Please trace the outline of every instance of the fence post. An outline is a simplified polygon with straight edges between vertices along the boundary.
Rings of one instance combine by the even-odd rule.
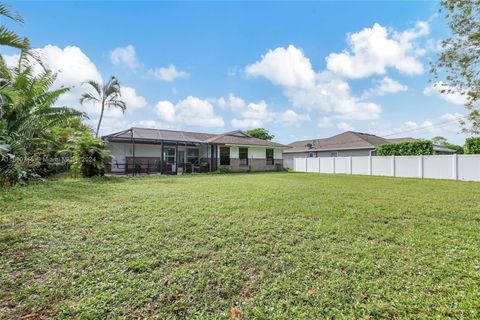
[[[421,155],[419,157],[419,174],[420,178],[424,178],[424,157],[425,156]]]
[[[369,175],[372,175],[372,157],[370,153],[369,158],[369,167],[368,171]]]
[[[305,166],[305,172],[309,173],[308,172],[308,158],[309,157],[305,158],[305,163],[306,161]]]
[[[453,156],[453,178],[456,180],[458,180],[458,154],[451,155]]]
[[[391,163],[392,169],[392,176],[395,177],[396,177],[396,173],[395,162],[395,155],[393,155],[392,158],[392,165]]]
[[[321,157],[316,158],[318,159],[318,173],[321,173],[320,166],[321,162],[320,158],[321,160]]]
[[[352,156],[349,156],[349,170],[350,172],[348,173],[353,174],[352,165]]]
[[[337,173],[336,172],[336,159],[335,161],[336,157],[333,157],[333,174]]]

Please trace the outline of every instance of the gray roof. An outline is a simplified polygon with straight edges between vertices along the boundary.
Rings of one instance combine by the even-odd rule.
[[[397,143],[410,142],[419,140],[420,139],[416,139],[411,137],[405,137],[401,138],[395,138],[387,139],[392,143]]]
[[[287,153],[304,152],[315,151],[347,150],[354,149],[374,149],[383,144],[390,143],[390,141],[372,134],[349,131],[330,137],[321,139],[306,140],[298,141],[289,144],[290,148],[284,151]]]
[[[418,141],[419,139],[408,137],[387,139],[371,134],[349,131],[327,138],[297,141],[289,144],[290,148],[284,151],[286,153],[292,153],[316,151],[352,150],[353,149],[368,149],[375,150],[379,145],[393,143],[401,143],[405,142]],[[434,144],[434,151],[449,152],[455,152],[455,150],[440,146]]]
[[[166,141],[173,142],[202,143],[217,144],[224,145],[228,144],[243,145],[261,146],[282,147],[288,147],[281,144],[252,137],[240,130],[219,134],[168,130],[144,128],[139,128],[136,127],[101,137],[105,140],[115,142],[128,142],[132,140],[132,131],[134,141],[153,142]]]

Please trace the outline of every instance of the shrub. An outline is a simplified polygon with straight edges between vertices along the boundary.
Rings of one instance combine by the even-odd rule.
[[[222,174],[229,173],[229,168],[226,166],[219,166],[216,171],[216,173]]]
[[[382,156],[389,156],[396,155],[400,156],[417,155],[429,155],[433,154],[433,145],[431,141],[427,140],[420,140],[418,141],[413,141],[394,144],[386,144],[380,145],[377,149],[377,155]]]
[[[480,137],[471,137],[466,139],[464,149],[466,154],[480,154]]]
[[[74,160],[71,168],[73,172],[77,173],[79,172],[84,177],[104,176],[105,171],[105,163],[110,159],[110,152],[106,149],[106,145],[102,140],[94,138],[88,134],[85,134],[77,141],[74,147]]]

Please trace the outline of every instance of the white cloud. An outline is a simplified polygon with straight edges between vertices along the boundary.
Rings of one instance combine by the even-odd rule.
[[[408,90],[408,87],[389,77],[384,77],[384,78],[378,81],[376,81],[377,85],[373,88],[366,91],[363,95],[364,98],[374,96],[383,96],[390,93],[394,93],[403,92]]]
[[[268,79],[273,83],[279,85],[283,88],[285,96],[290,99],[294,107],[301,108],[308,110],[315,110],[326,113],[332,113],[343,118],[361,120],[379,118],[381,111],[381,107],[375,103],[363,101],[361,98],[353,96],[349,84],[341,77],[331,72],[326,71],[315,73],[308,58],[306,58],[300,50],[291,45],[287,49],[283,48],[278,48],[270,51],[262,57],[262,60],[252,65],[246,67],[247,74],[258,76],[262,76]]]
[[[465,116],[459,113],[447,113],[443,115],[439,118],[445,121],[449,121],[454,122],[459,120]]]
[[[248,104],[246,108],[242,111],[241,115],[246,118],[253,119],[255,119],[265,121],[270,121],[273,116],[273,114],[268,111],[268,107],[267,103],[263,100],[260,101],[254,104],[253,102]]]
[[[174,122],[175,120],[175,106],[169,101],[160,101],[156,104],[155,108],[155,112],[162,120],[170,122]]]
[[[359,32],[350,34],[347,39],[349,48],[340,53],[331,53],[326,59],[327,65],[327,69],[335,73],[348,78],[362,78],[371,76],[377,74],[385,74],[387,68],[394,68],[403,74],[413,75],[422,73],[424,69],[418,58],[426,52],[416,46],[414,42],[418,38],[429,34],[429,25],[425,22],[418,22],[415,28],[401,32],[397,32],[375,23],[372,28],[366,28]]]
[[[360,120],[379,119],[381,112],[381,107],[373,102],[364,101],[360,98],[352,95],[350,86],[345,80],[329,72],[317,73],[316,85],[308,89],[286,89],[285,94],[292,100],[293,106],[309,110],[315,110],[331,114],[333,113],[335,117],[346,119]]]
[[[233,112],[237,114],[241,114],[243,111],[246,104],[244,100],[242,98],[238,97],[231,93],[226,99],[223,97],[219,98],[217,102],[219,106],[225,109],[231,110]]]
[[[278,121],[287,125],[297,125],[301,122],[309,121],[310,119],[309,115],[307,114],[299,114],[294,111],[295,110],[286,110],[279,115],[278,117]]]
[[[233,127],[239,129],[256,128],[261,127],[263,126],[263,122],[261,120],[257,119],[239,119],[235,118],[230,121],[230,122]]]
[[[94,64],[89,58],[79,47],[73,46],[69,46],[62,48],[52,45],[44,46],[46,47],[34,49],[44,65],[53,72],[58,74],[53,86],[54,90],[61,87],[71,87],[70,91],[62,95],[58,100],[56,104],[60,106],[65,106],[72,107],[84,112],[87,112],[90,117],[89,123],[96,124],[96,119],[99,115],[99,107],[89,104],[82,107],[79,102],[80,95],[86,90],[82,83],[88,80],[92,80],[101,83],[103,82],[102,76]],[[19,56],[18,55],[4,56],[9,65],[17,65]],[[110,109],[105,112],[105,117],[114,116],[119,116],[123,113],[118,110]],[[32,63],[35,73],[39,73],[41,69],[37,62],[32,61]]]
[[[458,120],[462,115],[458,113],[450,114],[452,113],[447,113],[433,121],[428,119],[420,122],[411,120],[403,123],[403,125],[394,129],[393,132],[398,132],[400,133],[406,131],[406,134],[400,134],[397,136],[423,135],[421,134],[435,135],[439,135],[449,133],[456,133],[459,131]]]
[[[168,82],[171,82],[179,78],[185,78],[190,76],[187,72],[179,70],[172,64],[171,63],[168,67],[164,68],[159,68],[150,71],[157,79]]]
[[[125,102],[127,107],[127,111],[132,111],[147,106],[147,102],[146,99],[142,96],[138,96],[135,89],[131,87],[127,86],[122,86],[120,92],[121,90],[121,99]]]
[[[341,122],[337,124],[338,129],[344,130],[347,131],[351,131],[355,129],[352,126],[345,122]]]
[[[145,128],[164,129],[175,129],[176,127],[166,123],[153,120],[138,120],[140,121],[135,121],[129,126],[132,127],[141,127]]]
[[[323,128],[331,127],[333,126],[332,119],[329,117],[322,117],[318,123],[317,124],[318,127]]]
[[[222,97],[217,100],[218,105],[224,109],[229,110],[237,116],[242,118],[234,118],[230,123],[236,128],[261,127],[265,122],[269,122],[273,120],[275,116],[275,113],[269,111],[268,105],[263,99],[255,103],[251,102],[247,104],[244,99],[238,97],[233,94],[229,94],[227,98]]]
[[[68,46],[62,49],[62,48],[52,45],[48,45],[46,46],[35,50],[39,55],[43,63],[52,71],[57,73],[57,78],[55,82],[56,86],[78,86],[82,84],[82,82],[89,80],[93,80],[101,83],[103,81],[100,73],[93,62],[82,51],[79,47],[73,46]]]
[[[275,84],[286,87],[295,87],[304,88],[311,87],[314,82],[315,74],[308,58],[306,58],[301,50],[290,44],[287,48],[279,47],[266,53],[260,61],[246,67],[245,70],[248,75],[256,77],[261,75]]]
[[[188,97],[174,104],[168,101],[159,101],[155,107],[155,111],[160,118],[160,119],[171,123],[184,124],[189,126],[210,127],[220,127],[224,126],[224,121],[222,117],[215,115],[213,106],[209,101],[200,99],[196,97],[188,96]]]
[[[467,99],[465,95],[462,95],[459,91],[448,85],[442,82],[437,82],[426,87],[423,91],[424,94],[428,96],[437,96],[446,101],[450,103],[463,106],[467,103]]]
[[[129,46],[116,48],[110,52],[110,60],[112,64],[117,65],[123,65],[133,70],[138,68],[140,65],[137,60],[136,54],[134,46],[130,45],[127,45]]]

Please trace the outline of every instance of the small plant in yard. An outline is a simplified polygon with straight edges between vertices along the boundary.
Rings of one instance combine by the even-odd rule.
[[[94,138],[88,134],[85,134],[77,141],[74,147],[74,160],[71,169],[75,175],[79,173],[84,177],[104,176],[105,172],[105,163],[109,160],[110,154],[106,147],[105,143],[101,140]]]
[[[218,167],[216,171],[216,173],[223,174],[229,173],[229,168],[226,166],[222,166],[222,165]]]

